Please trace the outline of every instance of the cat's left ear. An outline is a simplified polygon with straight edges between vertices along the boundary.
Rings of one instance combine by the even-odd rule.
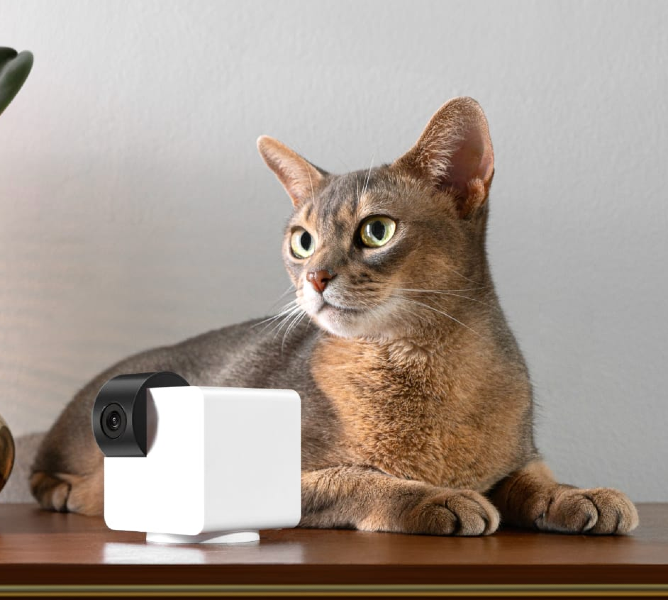
[[[284,187],[291,198],[294,206],[297,207],[307,199],[313,198],[315,192],[321,185],[327,173],[313,165],[301,156],[280,142],[268,136],[261,136],[257,142],[258,149],[265,162],[275,174]]]
[[[410,151],[392,164],[393,168],[405,170],[420,178],[425,178],[436,188],[441,191],[451,191],[454,195],[460,216],[467,217],[475,213],[477,209],[484,205],[488,195],[494,171],[494,158],[487,120],[479,104],[471,98],[459,97],[449,101],[436,112],[429,122],[418,141]]]

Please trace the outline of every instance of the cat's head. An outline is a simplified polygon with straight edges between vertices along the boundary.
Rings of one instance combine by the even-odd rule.
[[[494,169],[493,152],[486,119],[478,103],[470,98],[455,98],[439,108],[412,149],[392,164],[341,175],[328,174],[274,139],[264,136],[258,140],[259,152],[290,195],[295,209],[286,228],[283,252],[286,268],[297,290],[297,304],[324,329],[338,336],[386,339],[408,336],[417,330],[438,327],[444,318],[464,323],[461,313],[471,309],[481,286],[488,283],[484,246],[487,200]]]

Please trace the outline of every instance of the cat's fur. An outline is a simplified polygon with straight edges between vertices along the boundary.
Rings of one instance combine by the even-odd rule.
[[[286,312],[295,319],[277,335],[272,326],[255,321],[213,331],[172,346],[153,349],[125,359],[95,378],[76,395],[48,434],[35,462],[31,482],[33,492],[44,508],[99,514],[102,510],[102,456],[93,439],[90,424],[91,403],[104,382],[119,373],[173,370],[195,385],[288,388],[297,389],[302,399],[302,526],[359,528],[366,530],[450,535],[492,534],[502,521],[547,531],[625,533],[639,523],[634,505],[621,492],[603,488],[584,490],[557,483],[541,459],[533,441],[532,392],[524,360],[500,308],[490,274],[485,248],[489,188],[493,174],[493,152],[484,113],[473,99],[457,98],[444,105],[434,116],[415,146],[393,164],[341,176],[329,175],[270,137],[259,138],[259,151],[291,196],[295,209],[286,230],[283,255],[299,301]],[[385,247],[370,249],[359,244],[359,223],[369,215],[385,215],[397,222],[396,234]],[[316,250],[310,258],[297,259],[290,250],[291,232],[301,226],[312,234]],[[317,272],[326,274],[325,283],[311,281]],[[312,318],[297,321],[304,311]]]

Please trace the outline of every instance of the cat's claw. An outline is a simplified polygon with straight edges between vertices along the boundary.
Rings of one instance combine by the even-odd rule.
[[[546,508],[535,521],[535,526],[538,530],[568,533],[607,534],[624,534],[630,532],[638,526],[639,520],[636,508],[626,495],[614,489],[606,488],[583,489],[573,488],[561,488],[550,500]]]
[[[487,499],[477,492],[469,490],[446,490],[427,498],[411,511],[408,526],[411,533],[418,533],[436,535],[470,536],[489,535],[497,530],[500,518],[497,510]]]

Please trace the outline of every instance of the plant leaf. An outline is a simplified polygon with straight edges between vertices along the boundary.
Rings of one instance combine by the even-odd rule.
[[[18,53],[13,48],[0,47],[0,115],[10,103],[23,85],[29,74],[32,68],[33,62],[33,56],[31,52],[25,51]]]

